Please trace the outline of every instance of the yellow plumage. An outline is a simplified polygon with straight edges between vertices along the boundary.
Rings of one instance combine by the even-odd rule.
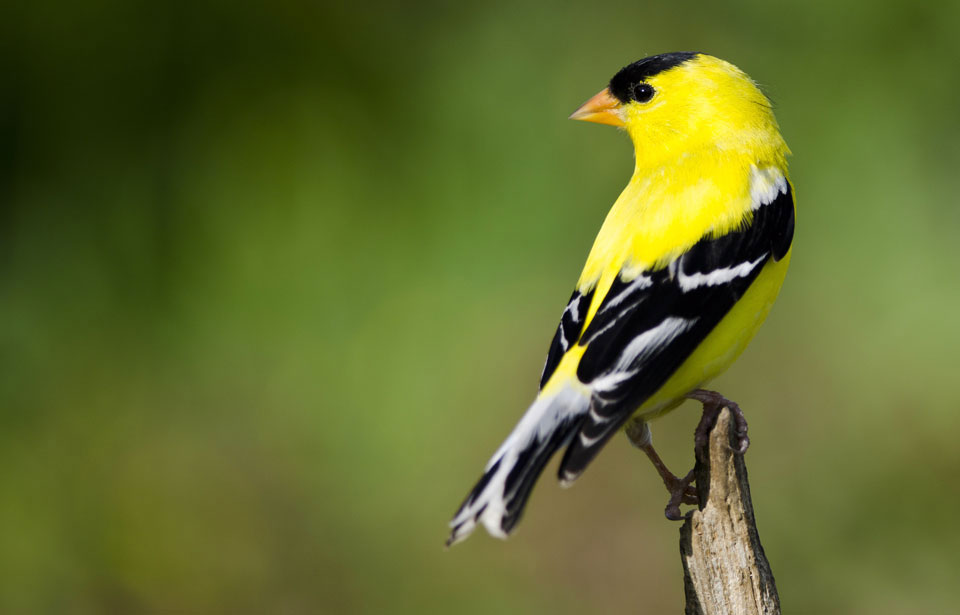
[[[786,161],[789,151],[780,134],[769,101],[743,72],[727,62],[704,54],[682,53],[653,56],[622,69],[608,87],[578,110],[572,118],[621,126],[635,145],[635,171],[602,225],[563,317],[545,366],[540,394],[513,432],[489,462],[484,475],[453,520],[451,541],[461,540],[481,521],[494,536],[506,536],[518,519],[530,489],[549,456],[562,445],[568,447],[559,472],[564,483],[574,480],[611,434],[632,416],[644,422],[677,406],[689,394],[725,370],[744,349],[766,317],[778,293],[790,261],[794,211]]]
[[[699,55],[693,60],[649,79],[649,83],[658,90],[671,92],[671,97],[651,106],[629,105],[623,110],[623,123],[635,148],[635,169],[631,179],[610,210],[596,238],[576,287],[584,294],[595,288],[594,298],[584,321],[587,327],[618,273],[664,267],[708,233],[717,237],[743,225],[751,215],[750,177],[752,168],[776,167],[788,178],[786,157],[790,152],[780,133],[768,100],[744,73],[730,63],[711,56]],[[746,347],[766,317],[781,287],[790,259],[768,263],[746,294],[658,392],[637,410],[638,416],[678,406],[686,393],[707,383],[724,371]],[[573,345],[542,392],[548,395],[561,381],[575,380],[576,366],[585,348]]]
[[[604,288],[623,266],[640,269],[662,266],[690,248],[703,234],[721,235],[743,224],[751,209],[750,180],[751,168],[776,167],[787,175],[786,156],[790,153],[778,130],[769,102],[749,78],[733,65],[710,56],[699,55],[693,60],[649,79],[652,86],[671,95],[646,106],[635,104],[623,107],[623,123],[635,147],[635,169],[632,178],[611,209],[597,237],[577,285],[582,292],[600,283],[596,296],[602,297]]]

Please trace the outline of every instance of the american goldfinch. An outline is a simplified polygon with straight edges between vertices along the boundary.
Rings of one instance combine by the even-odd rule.
[[[769,101],[748,76],[728,62],[702,53],[682,52],[652,56],[626,66],[613,77],[607,87],[580,107],[570,118],[623,127],[635,147],[635,171],[605,219],[549,348],[536,399],[485,467],[484,473],[452,519],[448,545],[466,538],[479,522],[495,537],[505,538],[517,524],[532,488],[550,457],[565,446],[558,477],[564,486],[574,482],[613,434],[625,426],[634,443],[648,452],[673,494],[667,516],[677,516],[678,501],[690,501],[690,478],[677,479],[662,466],[652,449],[647,421],[665,414],[690,397],[703,402],[706,417],[721,405],[736,406],[718,394],[699,388],[725,370],[742,352],[768,314],[782,284],[790,259],[794,225],[794,200],[786,162],[789,150],[780,133]],[[741,453],[747,446],[745,425],[740,414]]]

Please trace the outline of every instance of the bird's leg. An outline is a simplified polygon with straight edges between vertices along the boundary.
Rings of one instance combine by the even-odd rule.
[[[735,451],[740,454],[744,454],[749,446],[749,439],[747,434],[748,426],[742,411],[736,403],[724,397],[719,392],[697,389],[687,394],[688,398],[701,402],[703,406],[703,414],[695,432],[695,448],[698,460],[706,462],[708,455],[709,434],[715,423],[722,408],[729,408],[734,418],[739,446]]]
[[[653,447],[651,433],[647,423],[639,419],[629,422],[626,428],[626,433],[632,444],[643,451],[653,464],[670,494],[670,499],[665,510],[665,516],[671,520],[679,520],[683,518],[679,508],[680,504],[699,504],[696,490],[691,484],[694,478],[694,473],[692,469],[685,477],[681,478],[671,473]]]

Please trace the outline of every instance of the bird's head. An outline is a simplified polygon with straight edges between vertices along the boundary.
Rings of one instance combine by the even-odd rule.
[[[624,67],[611,79],[609,86],[589,100],[569,117],[576,119],[623,127],[629,134],[635,146],[638,167],[660,163],[679,154],[694,152],[703,147],[730,149],[784,148],[769,101],[749,77],[732,64],[708,55],[694,52],[678,52],[652,56]]]

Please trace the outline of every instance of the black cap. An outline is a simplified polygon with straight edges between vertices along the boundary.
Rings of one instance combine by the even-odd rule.
[[[609,90],[615,97],[623,103],[628,102],[631,98],[633,86],[657,74],[680,65],[698,55],[700,52],[673,52],[648,57],[631,64],[620,70],[610,81]]]

